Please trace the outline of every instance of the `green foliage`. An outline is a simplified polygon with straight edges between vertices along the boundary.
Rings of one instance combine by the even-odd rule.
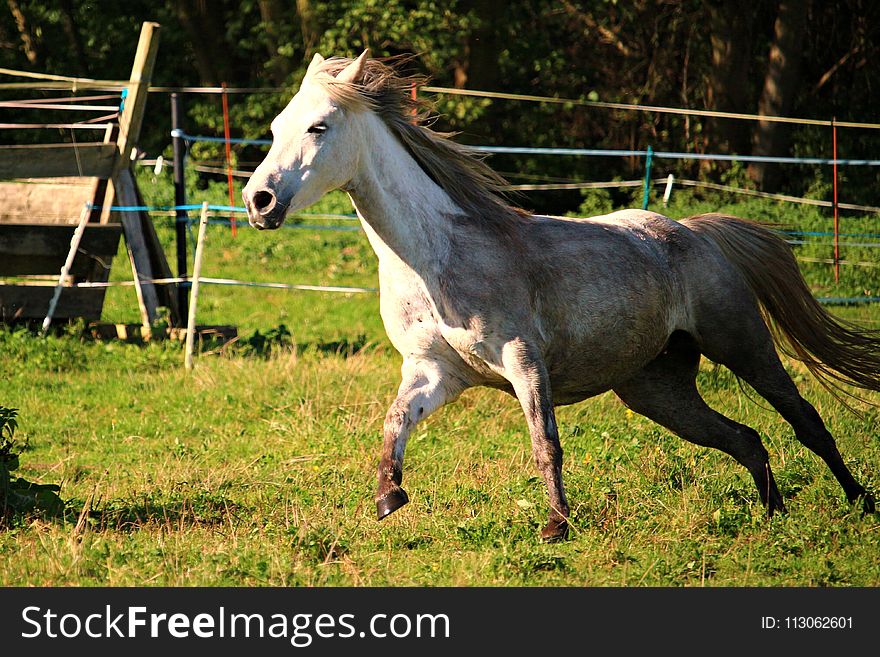
[[[18,24],[10,11],[0,15],[0,29],[8,46],[0,50],[0,66],[109,79],[127,79],[141,20],[156,20],[162,25],[154,84],[173,86],[203,84],[278,89],[228,96],[233,137],[268,137],[268,125],[293,94],[313,54],[352,56],[369,46],[376,56],[413,54],[406,69],[428,75],[435,85],[568,98],[755,112],[762,91],[776,12],[775,3],[753,3],[725,13],[723,3],[676,2],[656,3],[513,1],[506,3],[422,0],[348,0],[330,3],[305,0],[298,2],[132,0],[120,3],[57,3],[17,0],[26,23]],[[626,148],[704,152],[749,152],[752,123],[712,121],[697,117],[480,98],[441,94],[433,97],[442,116],[438,128],[462,132],[459,138],[470,143],[571,147]],[[876,59],[879,40],[870,38],[870,9],[840,1],[811,4],[797,90],[787,101],[792,116],[870,121],[879,71],[862,63]],[[546,179],[598,181],[641,177],[643,163],[635,158],[578,158],[496,154],[491,162],[518,183],[539,175]],[[745,168],[737,164],[664,161],[656,172],[746,186],[753,184]],[[149,155],[170,154],[167,94],[151,94],[140,145]],[[223,134],[220,96],[185,94],[186,130],[192,134]],[[844,167],[840,172],[843,200],[876,206],[877,167]],[[781,165],[783,191],[799,195],[831,181],[827,165]],[[785,154],[830,157],[830,132],[825,126],[795,126]],[[585,201],[576,191],[526,193],[523,206],[557,215],[574,211]],[[877,130],[840,130],[839,156],[868,158],[878,149]],[[195,143],[189,151],[191,166],[224,166],[223,144]],[[235,144],[232,165],[247,171],[263,158],[264,148]],[[223,189],[223,173],[193,172],[195,186],[209,194]],[[70,140],[70,134],[20,130],[10,136],[17,141]],[[717,68],[720,53],[736,48],[743,64],[734,77]],[[734,98],[725,98],[712,84],[733,78],[739,81]],[[34,112],[10,109],[10,120],[34,121]],[[46,111],[42,120],[67,120],[67,116]],[[21,97],[21,92],[7,92],[4,98]]]
[[[150,325],[150,335],[159,338],[166,335],[170,329],[171,325],[171,309],[160,305],[156,310],[156,316]]]
[[[578,209],[571,215],[578,217],[591,217],[610,213],[614,208],[613,202],[610,192],[605,189],[596,189],[582,191],[583,199]]]
[[[57,494],[61,487],[53,484],[37,484],[20,477],[12,478],[11,473],[18,469],[20,464],[20,456],[27,446],[16,443],[15,432],[18,427],[17,417],[18,409],[0,406],[0,526],[5,525],[17,518],[29,513],[37,512],[49,516],[57,516],[64,512],[64,503]]]
[[[463,39],[471,30],[475,22],[475,14],[460,0],[449,2],[428,1],[415,3],[404,0],[346,0],[331,4],[322,4],[321,22],[328,26],[323,33],[317,51],[329,53],[356,53],[368,46],[374,48],[376,57],[402,53],[418,53],[429,70],[442,70],[461,51]]]
[[[21,368],[36,369],[60,373],[71,373],[79,371],[87,367],[87,362],[82,359],[77,350],[75,341],[65,339],[65,333],[47,335],[42,344],[35,342],[33,332],[24,327],[18,326],[11,328],[3,326],[0,330],[0,349],[7,359],[5,365],[7,372]]]
[[[0,441],[3,441],[3,455],[7,458],[6,463],[11,466],[13,462],[11,454],[11,447],[15,432],[18,426],[17,419],[17,413],[18,409],[8,408],[0,406]],[[13,468],[17,467],[17,459],[15,459]]]

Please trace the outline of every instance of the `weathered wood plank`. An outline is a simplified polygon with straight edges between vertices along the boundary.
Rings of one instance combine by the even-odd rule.
[[[54,223],[75,225],[84,203],[93,200],[95,184],[103,181],[93,178],[64,177],[64,178],[25,179],[0,182],[0,223]]]
[[[155,285],[150,280],[156,277],[152,265],[149,251],[145,237],[144,223],[150,221],[148,217],[144,218],[137,212],[118,212],[118,216],[123,228],[135,279],[141,313],[147,328],[155,321],[159,304]],[[137,188],[131,170],[126,168],[120,171],[113,181],[114,190],[119,203],[124,206],[136,206],[138,202]]]
[[[64,262],[75,227],[71,225],[55,224],[0,224],[0,276],[58,274]],[[111,224],[100,225],[89,223],[85,229],[71,273],[75,277],[91,278],[96,265],[109,271],[112,259],[116,255],[122,230],[121,225]]]
[[[105,179],[111,177],[117,156],[117,149],[115,144],[89,142],[76,144],[23,145],[0,145],[0,179],[70,177],[74,176],[93,177]]]
[[[28,286],[0,285],[0,321],[13,322],[17,320],[42,319],[46,316],[54,290],[52,286]],[[55,319],[82,318],[89,320],[100,320],[106,288],[64,288],[54,314]]]
[[[124,109],[119,121],[119,135],[117,139],[119,158],[117,162],[117,169],[129,165],[131,150],[137,143],[143,120],[149,88],[158,50],[160,24],[153,22],[143,22],[131,74]]]
[[[171,270],[162,245],[155,230],[155,225],[147,213],[142,213],[142,225],[146,247],[150,255],[151,267],[155,278],[173,278],[174,274]],[[164,306],[170,309],[172,326],[182,326],[186,319],[180,315],[177,299],[177,292],[178,286],[174,284],[157,284],[156,289],[159,306]],[[142,206],[146,205],[139,189],[135,187],[137,198],[137,205]]]

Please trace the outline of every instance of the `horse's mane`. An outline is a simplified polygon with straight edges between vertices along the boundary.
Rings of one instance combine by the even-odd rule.
[[[423,170],[440,186],[467,215],[498,226],[502,230],[510,226],[509,222],[520,220],[529,213],[511,205],[504,199],[503,194],[509,183],[485,163],[481,152],[450,140],[454,133],[437,132],[428,127],[436,118],[431,103],[422,99],[412,97],[412,88],[424,85],[427,79],[419,75],[402,75],[393,67],[405,58],[371,59],[366,61],[363,78],[359,83],[339,82],[335,76],[353,61],[346,58],[332,57],[323,61],[311,75],[311,81],[320,84],[335,102],[344,108],[373,111],[379,116],[410,153]]]

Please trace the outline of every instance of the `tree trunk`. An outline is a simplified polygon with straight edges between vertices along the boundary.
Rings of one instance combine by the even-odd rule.
[[[802,42],[805,35],[809,0],[781,0],[774,28],[774,40],[770,50],[768,67],[758,107],[759,115],[784,116],[791,110],[801,77]],[[752,154],[766,156],[782,156],[787,154],[790,140],[790,132],[787,125],[775,122],[759,121],[755,126],[752,137]],[[749,167],[749,175],[760,187],[772,190],[779,184],[779,166],[753,162]]]
[[[504,17],[507,10],[504,4],[493,0],[473,0],[465,6],[472,8],[479,20],[479,26],[471,32],[463,50],[466,58],[455,67],[455,87],[485,90],[498,90],[500,73],[498,63],[498,54],[503,50],[504,46],[500,28],[505,24]]]
[[[709,38],[711,50],[711,67],[708,72],[707,87],[707,106],[712,110],[735,112],[747,112],[750,105],[748,94],[748,80],[752,21],[751,2],[730,0],[719,4],[711,3],[706,5],[709,21]],[[710,152],[747,153],[750,144],[749,124],[741,120],[725,119],[711,119],[706,122],[707,142]]]
[[[89,75],[88,64],[88,59],[86,55],[81,36],[75,21],[73,4],[72,0],[61,0],[60,4],[62,23],[72,53],[77,75],[85,77]]]
[[[314,11],[312,8],[311,0],[296,0],[296,7],[299,18],[304,50],[307,60],[313,55],[313,49],[317,46],[319,38],[319,32]]]
[[[7,0],[9,8],[15,20],[16,26],[19,32],[23,47],[23,50],[29,62],[33,65],[37,65],[40,61],[40,57],[35,38],[31,30],[27,19],[17,0]]]
[[[225,47],[224,35],[216,16],[205,4],[196,0],[180,0],[174,4],[180,21],[190,38],[190,42],[195,58],[195,66],[204,85],[216,85],[228,79],[230,70],[228,63],[230,56]]]
[[[284,4],[278,0],[257,0],[263,28],[266,48],[269,58],[266,68],[272,81],[277,85],[283,84],[292,70],[293,59],[280,53],[281,46],[293,41],[290,28],[294,26],[296,16],[294,11],[288,12]]]

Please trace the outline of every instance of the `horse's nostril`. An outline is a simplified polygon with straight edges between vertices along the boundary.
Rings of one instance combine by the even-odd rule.
[[[260,190],[254,194],[252,201],[255,207],[259,212],[270,206],[276,198],[271,192],[264,190]]]

